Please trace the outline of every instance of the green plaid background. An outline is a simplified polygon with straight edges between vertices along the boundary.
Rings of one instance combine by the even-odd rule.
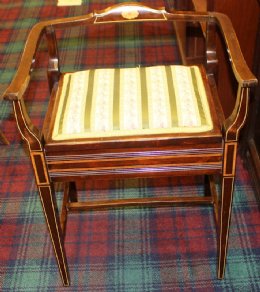
[[[226,277],[222,282],[216,279],[216,233],[211,208],[194,208],[124,209],[76,214],[69,217],[66,241],[66,246],[72,286],[66,289],[62,286],[43,215],[30,164],[14,122],[10,103],[1,100],[0,107],[1,128],[12,144],[8,147],[0,144],[0,291],[243,291],[260,291],[260,219],[258,207],[248,173],[239,158],[238,165],[238,178],[236,182]],[[132,25],[116,30],[112,26],[110,31],[99,30],[93,33],[92,37],[78,41],[77,35],[85,33],[81,28],[59,33],[59,45],[65,47],[61,52],[64,70],[80,69],[86,66],[120,66],[124,64],[131,66],[139,63],[146,64],[153,62],[178,62],[178,53],[174,39],[170,36],[173,27],[144,27],[141,32]],[[83,1],[83,6],[73,7],[56,7],[56,1],[15,1],[0,0],[0,95],[2,94],[15,72],[29,29],[40,20],[84,14],[95,9],[101,9],[119,1]],[[157,180],[148,179],[132,180],[120,180],[113,182],[88,182],[86,186],[87,191],[80,194],[88,199],[94,199],[111,197],[152,196],[168,195],[173,192],[188,195],[195,192],[203,194],[202,181],[182,178],[170,178]],[[35,75],[38,81],[32,82],[30,92],[27,97],[29,110],[35,124],[40,125],[46,109],[48,92],[44,73],[40,70]],[[174,1],[144,1],[155,6],[172,6]],[[39,53],[40,61],[39,67],[45,67],[44,43]],[[150,36],[156,32],[164,43],[151,41]],[[120,55],[111,40],[118,35]],[[128,35],[127,42],[120,41],[120,37],[123,33]],[[69,45],[74,45],[82,50],[71,49]],[[71,37],[70,42],[66,41],[67,36]],[[56,189],[60,196],[60,186]],[[33,98],[37,95],[37,103]],[[138,40],[134,37],[138,33]]]

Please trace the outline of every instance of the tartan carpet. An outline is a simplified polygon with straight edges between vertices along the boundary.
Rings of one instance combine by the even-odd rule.
[[[235,187],[227,267],[225,279],[221,281],[216,279],[216,234],[212,211],[210,208],[150,208],[113,210],[72,215],[69,218],[66,239],[66,246],[72,286],[66,289],[62,286],[57,266],[46,227],[30,164],[14,122],[9,102],[1,102],[0,110],[1,126],[10,142],[10,146],[0,145],[0,277],[0,291],[260,291],[260,219],[258,207],[248,173],[240,159],[238,160],[237,179]],[[137,63],[148,64],[155,61],[166,62],[178,61],[178,51],[171,48],[175,41],[168,37],[170,28],[165,29],[146,26],[138,42],[120,43],[121,55],[117,53],[110,41],[115,32],[112,27],[110,31],[97,31],[103,38],[96,38],[96,32],[88,43],[78,42],[76,36],[85,33],[80,30],[70,31],[71,43],[66,41],[63,32],[59,33],[59,43],[66,48],[60,52],[64,63],[63,69],[70,70],[86,65],[90,66],[119,66],[123,63],[131,66]],[[29,28],[39,20],[83,14],[94,9],[101,9],[117,1],[83,1],[83,5],[78,7],[56,7],[56,1],[13,1],[1,0],[0,5],[1,30],[0,37],[0,96],[14,74]],[[87,182],[86,192],[80,194],[88,199],[106,198],[110,197],[157,196],[173,193],[189,194],[193,191],[203,195],[201,180],[180,179],[169,178],[157,180],[148,179],[132,180],[120,180],[113,182]],[[47,85],[41,69],[37,76],[40,81],[32,83],[27,99],[34,124],[40,125],[46,109]],[[129,33],[128,40],[137,41],[132,37],[136,31],[132,25],[115,33],[120,34]],[[156,30],[163,37],[164,47],[159,43],[153,43],[149,37]],[[156,0],[145,3],[161,7],[163,1]],[[83,49],[81,53],[68,47],[72,44]],[[44,44],[39,52],[41,60],[44,60]],[[57,186],[58,198],[62,187]],[[33,95],[37,95],[37,103],[33,99]],[[138,46],[138,54],[133,53]],[[171,0],[166,4],[171,6]],[[44,67],[44,62],[38,65]]]

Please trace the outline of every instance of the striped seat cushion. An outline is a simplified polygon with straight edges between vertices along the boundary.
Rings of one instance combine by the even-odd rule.
[[[206,94],[200,70],[197,66],[178,66],[160,66],[114,69],[96,69],[64,74],[62,85],[59,93],[60,97],[52,138],[58,140],[81,138],[122,136],[151,134],[201,132],[212,130],[212,123]]]

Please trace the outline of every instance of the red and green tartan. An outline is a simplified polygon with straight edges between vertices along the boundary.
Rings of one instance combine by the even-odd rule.
[[[235,188],[227,268],[225,279],[221,281],[216,279],[217,253],[215,225],[211,208],[160,208],[122,209],[71,215],[69,219],[66,240],[66,246],[72,286],[66,289],[62,286],[36,187],[33,178],[32,169],[14,122],[11,105],[1,100],[0,107],[1,128],[11,142],[11,146],[0,145],[0,291],[151,291],[260,291],[260,217],[257,203],[248,173],[239,158],[237,171],[238,175]],[[94,33],[86,32],[81,28],[58,33],[59,43],[64,49],[60,51],[63,62],[62,70],[75,70],[93,66],[134,66],[139,63],[148,65],[154,62],[163,63],[179,62],[178,51],[173,36],[173,26],[144,25],[140,30],[132,25],[104,30],[100,27]],[[0,4],[0,96],[11,80],[15,72],[29,29],[40,20],[79,15],[98,9],[102,9],[118,1],[83,1],[83,5],[78,7],[57,7],[55,0],[14,1],[2,0]],[[142,196],[162,196],[178,193],[185,195],[195,192],[203,194],[202,181],[180,178],[158,179],[120,180],[112,182],[88,182],[86,186],[87,191],[80,194],[88,199]],[[32,83],[27,98],[29,111],[35,124],[40,126],[47,106],[48,90],[44,70],[38,70]],[[153,0],[144,2],[154,6],[172,6],[174,1]],[[36,64],[42,69],[46,64],[43,44],[38,55],[42,62]],[[154,33],[161,37],[156,42],[151,40]],[[127,41],[122,41],[122,34],[127,34]],[[65,40],[67,36],[72,36],[69,42]],[[78,34],[84,37],[78,42]],[[58,185],[58,197],[62,193]],[[119,43],[115,47],[114,39]]]

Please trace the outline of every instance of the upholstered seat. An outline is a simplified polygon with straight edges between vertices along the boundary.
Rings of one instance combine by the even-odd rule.
[[[204,132],[212,129],[212,122],[204,83],[199,66],[177,66],[160,66],[113,69],[96,69],[64,74],[60,82],[59,103],[52,138],[58,140],[81,138],[119,136],[128,135],[173,133]]]

